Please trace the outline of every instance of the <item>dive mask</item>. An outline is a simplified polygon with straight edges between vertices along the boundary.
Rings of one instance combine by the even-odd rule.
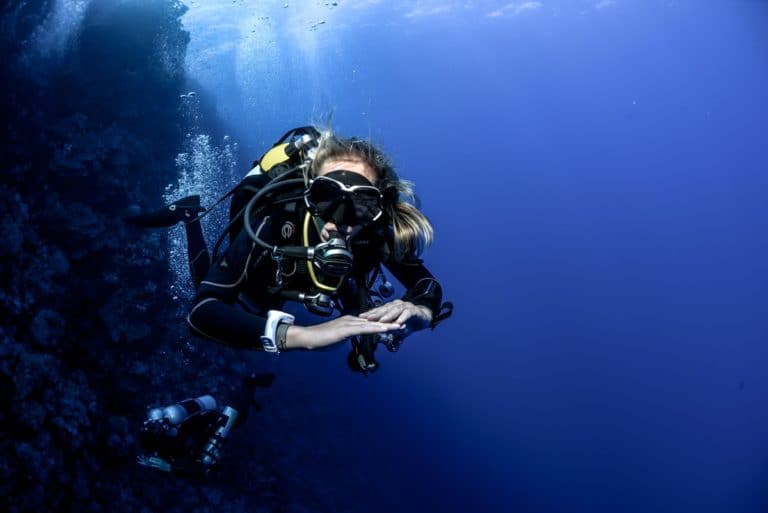
[[[337,170],[310,180],[309,185],[305,192],[304,197],[307,207],[312,214],[324,220],[347,226],[366,225],[380,218],[383,212],[383,196],[379,190],[360,174],[344,170]]]

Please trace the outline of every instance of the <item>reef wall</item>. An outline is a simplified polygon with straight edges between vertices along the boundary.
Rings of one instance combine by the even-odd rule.
[[[143,233],[122,223],[122,213],[131,204],[153,205],[175,178],[174,158],[184,139],[178,100],[185,86],[184,59],[189,37],[179,20],[186,8],[176,0],[68,1],[11,1],[2,7],[0,44],[4,57],[0,64],[5,94],[1,95],[2,129],[0,196],[0,448],[0,511],[240,511],[247,507],[244,499],[225,501],[226,494],[213,487],[160,479],[136,467],[136,431],[146,406],[183,399],[185,382],[203,381],[212,393],[225,387],[221,368],[229,364],[226,353],[211,363],[211,354],[190,354],[177,349],[187,331],[169,297],[166,234],[158,232]],[[270,481],[263,468],[251,469],[250,482]]]

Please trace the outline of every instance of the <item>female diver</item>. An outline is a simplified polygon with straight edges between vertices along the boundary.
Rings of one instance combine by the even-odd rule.
[[[378,368],[372,354],[380,341],[394,352],[407,334],[435,325],[452,314],[452,303],[442,303],[442,287],[417,256],[433,241],[433,228],[425,216],[407,200],[414,198],[410,182],[399,179],[386,154],[369,142],[304,127],[290,131],[267,152],[235,190],[230,208],[229,247],[219,256],[210,257],[201,231],[199,196],[189,196],[157,212],[129,217],[127,221],[143,226],[169,226],[180,221],[186,225],[191,274],[198,290],[188,320],[192,333],[237,347],[276,352],[329,346],[351,338],[353,346],[348,363],[355,370],[367,373]],[[330,315],[337,309],[342,316],[316,325],[302,326],[294,323],[295,317],[281,310],[286,300],[302,302],[314,314]],[[381,264],[407,289],[403,298],[384,302],[393,290],[382,274]]]

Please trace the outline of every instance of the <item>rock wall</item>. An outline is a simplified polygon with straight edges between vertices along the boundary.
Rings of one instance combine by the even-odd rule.
[[[191,354],[178,350],[187,330],[169,296],[166,243],[162,232],[141,232],[122,223],[121,216],[129,204],[156,205],[165,185],[175,180],[174,158],[185,133],[178,112],[180,95],[185,85],[183,62],[189,38],[179,20],[186,7],[174,0],[74,2],[81,18],[59,36],[57,49],[42,44],[58,26],[56,8],[67,2],[14,1],[2,8],[1,42],[4,58],[0,64],[5,94],[0,95],[2,130],[0,198],[0,443],[0,510],[12,512],[35,511],[258,511],[242,497],[231,498],[216,487],[160,478],[136,467],[137,433],[145,407],[182,399],[191,380],[205,384],[212,393],[227,391],[231,383],[224,371],[234,358],[225,348]],[[272,479],[263,467],[250,469],[249,479],[267,490]],[[267,504],[274,491],[267,491],[256,504]]]

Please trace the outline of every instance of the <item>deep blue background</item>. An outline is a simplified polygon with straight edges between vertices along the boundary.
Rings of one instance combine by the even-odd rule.
[[[767,158],[768,98],[768,6],[760,2],[619,2],[602,10],[553,16],[549,6],[502,21],[439,16],[402,30],[385,26],[348,33],[347,60],[366,63],[357,81],[328,85],[339,103],[335,121],[345,130],[370,131],[395,153],[402,175],[415,180],[425,208],[437,227],[437,243],[425,258],[457,305],[457,315],[433,334],[419,335],[362,390],[341,395],[371,399],[382,429],[368,432],[377,440],[369,473],[392,461],[414,499],[407,511],[427,510],[430,499],[455,511],[482,500],[490,511],[703,511],[756,512],[768,509],[765,491],[768,416],[765,412],[768,325]],[[386,441],[394,425],[404,439],[397,443]],[[366,122],[354,115],[367,110]]]

